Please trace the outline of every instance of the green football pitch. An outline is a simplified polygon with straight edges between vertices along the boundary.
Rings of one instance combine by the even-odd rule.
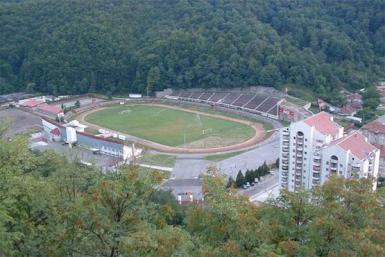
[[[196,113],[164,107],[148,105],[118,105],[99,110],[89,114],[84,118],[87,122],[109,129],[117,131],[162,144],[172,146],[179,146],[194,147],[194,142],[199,142],[195,146],[200,147],[205,146],[209,147],[213,145],[218,146],[228,145],[242,142],[254,136],[255,131],[251,126],[234,121],[227,120],[216,117],[212,117]]]

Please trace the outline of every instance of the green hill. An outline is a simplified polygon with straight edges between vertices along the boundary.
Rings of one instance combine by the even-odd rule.
[[[156,90],[168,87],[179,88],[202,87],[244,87],[252,85],[268,85],[280,88],[285,84],[307,87],[319,95],[332,99],[339,87],[360,88],[385,76],[385,2],[381,0],[342,1],[336,0],[298,0],[294,1],[280,0],[178,0],[156,1],[118,0],[54,0],[0,1],[0,93],[24,89],[40,91],[54,94],[95,92],[146,92],[146,87]]]

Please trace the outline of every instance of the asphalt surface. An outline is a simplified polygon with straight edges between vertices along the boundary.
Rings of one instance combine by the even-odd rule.
[[[185,192],[191,192],[194,196],[195,199],[202,196],[202,183],[200,179],[207,169],[211,166],[217,167],[220,172],[227,176],[232,176],[234,179],[240,169],[243,173],[248,169],[253,169],[257,168],[265,162],[267,163],[271,163],[275,162],[279,155],[279,135],[276,131],[271,137],[257,145],[251,150],[225,160],[218,162],[209,161],[204,159],[204,156],[198,155],[177,155],[176,163],[172,172],[169,180],[162,184],[161,187],[171,189],[175,195]],[[268,178],[263,182],[245,192],[246,195],[251,196],[258,194],[269,188],[278,184],[278,174],[273,175]]]

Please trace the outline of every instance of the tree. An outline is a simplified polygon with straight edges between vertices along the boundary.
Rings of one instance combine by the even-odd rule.
[[[251,170],[247,170],[245,174],[245,181],[250,183],[254,182],[255,176],[254,177],[254,172]]]
[[[74,106],[76,107],[74,108],[80,108],[80,101],[78,100],[76,101]]]
[[[147,78],[147,82],[146,93],[148,97],[150,93],[151,93],[154,87],[158,82],[160,79],[160,71],[158,67],[153,67],[148,71]]]
[[[231,175],[228,179],[228,181],[226,185],[226,188],[230,188],[235,186],[236,185],[234,180],[232,176]]]
[[[240,169],[237,175],[236,180],[236,182],[235,180],[236,185],[238,188],[242,187],[245,183],[246,181],[244,176],[241,170]]]

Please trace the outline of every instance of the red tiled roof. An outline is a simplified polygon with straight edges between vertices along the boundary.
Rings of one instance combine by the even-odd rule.
[[[377,133],[384,133],[385,135],[385,123],[383,123],[379,121],[375,120],[367,124],[362,128],[372,132]]]
[[[329,114],[325,112],[321,112],[319,113],[314,115],[304,120],[305,123],[310,126],[314,127],[320,132],[324,134],[336,135],[338,133],[340,126],[332,120],[332,116]]]
[[[352,154],[356,157],[361,160],[367,158],[368,154],[376,150],[376,147],[375,147],[366,141],[364,136],[357,132],[354,132],[348,135],[347,135],[340,139],[336,140],[331,143],[339,146],[346,151],[350,150]]]
[[[385,146],[378,144],[373,144],[376,148],[380,150],[380,156],[383,158],[385,158]]]
[[[60,134],[60,130],[58,128],[54,128],[54,129],[50,131],[51,134],[59,136]]]
[[[341,109],[341,113],[348,115],[351,115],[355,113],[356,111],[357,113],[357,109],[352,106],[353,105],[348,104],[346,105],[344,105]]]
[[[44,103],[44,102],[40,100],[31,99],[29,100],[28,100],[21,104],[21,105],[25,107],[29,107],[31,108],[39,105]]]
[[[58,114],[63,113],[63,110],[60,108],[56,106],[52,105],[44,104],[39,105],[38,107],[40,110],[55,114]]]

